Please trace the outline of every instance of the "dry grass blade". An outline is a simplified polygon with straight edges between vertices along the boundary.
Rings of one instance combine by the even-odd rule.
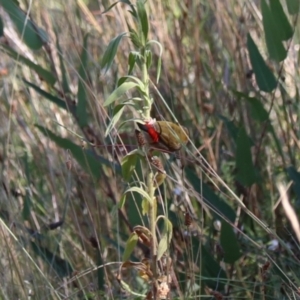
[[[279,191],[281,198],[281,202],[284,209],[286,215],[291,224],[299,243],[300,243],[300,224],[297,216],[295,211],[290,202],[288,198],[287,191],[287,190],[282,183],[278,183],[277,187]]]

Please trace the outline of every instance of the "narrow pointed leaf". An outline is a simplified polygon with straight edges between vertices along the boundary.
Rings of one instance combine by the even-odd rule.
[[[45,136],[49,138],[53,141],[60,147],[64,149],[69,150],[77,161],[86,172],[89,173],[97,180],[101,177],[102,164],[113,168],[118,171],[119,167],[116,165],[114,165],[104,158],[100,156],[94,156],[87,150],[82,149],[82,147],[78,146],[68,139],[62,138],[58,136],[49,130],[39,125],[35,125]]]
[[[45,80],[49,85],[53,86],[56,80],[55,76],[49,71],[44,69],[40,66],[34,63],[30,60],[18,53],[9,47],[3,44],[1,44],[0,48],[7,54],[18,62],[24,63],[26,65],[31,69],[37,73],[41,79]]]
[[[135,153],[130,154],[129,152],[129,154],[123,157],[121,162],[122,170],[122,175],[124,179],[124,180],[129,181],[136,166],[138,155]]]
[[[121,209],[124,207],[126,200],[126,194],[127,193],[123,194],[118,204],[118,208]]]
[[[130,75],[124,77],[130,79],[131,79],[137,83],[139,87],[140,90],[143,91],[144,91],[144,84],[138,77]]]
[[[160,76],[161,72],[161,66],[162,60],[160,55],[158,59],[157,70],[156,83],[160,82],[159,81]]]
[[[87,117],[87,104],[88,100],[86,88],[88,75],[87,77],[88,52],[87,49],[88,36],[87,34],[84,38],[83,48],[82,50],[80,62],[81,62],[79,70],[79,78],[78,87],[77,100],[76,115],[78,119],[79,125],[82,128],[86,126],[88,122]]]
[[[32,21],[28,17],[13,1],[4,0],[0,0],[0,4],[8,14],[15,25],[20,35],[28,47],[34,50],[40,49],[43,45],[45,41],[45,35],[44,37],[45,31],[41,32],[40,28]]]
[[[244,99],[250,104],[251,110],[251,115],[253,118],[261,123],[265,122],[269,120],[269,115],[265,108],[260,100],[254,97],[249,97],[247,94],[236,91],[233,91],[234,94],[240,99]]]
[[[122,115],[125,107],[125,105],[121,104],[122,105],[117,105],[114,109],[113,116],[105,132],[105,137],[108,136],[111,131],[115,126],[117,122],[118,122]]]
[[[249,138],[246,132],[242,127],[239,131],[239,132],[236,144],[236,167],[237,171],[236,175],[236,179],[242,184],[249,187],[250,186],[254,183],[256,182],[256,174],[254,166],[252,161],[251,150],[252,143],[251,143]]]
[[[120,2],[121,1],[116,1],[118,2],[115,2],[108,7],[108,8],[104,10],[101,14],[104,14],[111,10],[114,6]]]
[[[156,82],[158,83],[160,77],[161,69],[161,65],[163,49],[161,44],[159,42],[155,40],[152,40],[147,43],[147,46],[151,46],[149,45],[154,44],[159,47],[159,55],[157,65],[157,69]]]
[[[97,287],[99,291],[104,291],[106,287],[106,274],[105,269],[100,267],[97,271],[97,279],[98,287]],[[99,248],[98,250],[97,248],[96,258],[96,262],[97,266],[101,266],[104,264],[103,255]]]
[[[147,43],[149,27],[148,23],[148,19],[147,14],[145,8],[145,1],[143,0],[138,0],[137,3],[137,10],[140,23],[141,28],[143,35],[143,39],[144,45]]]
[[[225,283],[227,282],[226,277],[227,277],[226,273],[223,269],[220,264],[214,257],[211,250],[207,248],[203,245],[197,247],[201,249],[199,249],[201,254],[200,256],[201,262],[198,262],[198,266],[203,264],[202,269],[202,274],[201,274],[203,277],[202,282],[203,282],[209,287],[215,290],[222,291],[225,287]],[[194,248],[196,248],[198,242],[198,246],[199,244],[199,240],[193,237],[192,240]]]
[[[278,36],[281,41],[285,41],[293,37],[293,30],[285,13],[281,4],[279,0],[271,0],[270,3],[270,8],[273,18],[275,21],[274,23],[276,27],[277,27],[276,32]]]
[[[129,9],[129,13],[135,18],[138,18],[138,15],[136,11],[134,6],[130,3],[131,9],[130,11]],[[130,2],[129,0],[128,2]]]
[[[253,97],[253,98],[248,99],[251,106],[251,114],[253,118],[261,123],[265,122],[269,122],[269,115],[265,108],[263,107],[262,103],[258,99]]]
[[[30,82],[25,79],[23,79],[24,83],[25,83],[32,88],[38,93],[42,96],[49,100],[53,103],[54,103],[59,107],[66,110],[68,109],[65,101],[57,97],[52,95],[45,91],[39,88],[39,87],[34,84]]]
[[[63,52],[59,42],[59,40],[57,32],[55,30],[56,38],[56,44],[58,52],[60,62],[60,66],[62,77],[62,86],[64,93],[69,94],[67,93],[71,93],[70,85],[69,82],[67,74],[67,71],[65,67],[65,61],[63,57]]]
[[[298,14],[300,9],[300,1],[298,0],[286,0],[287,7],[289,12],[289,14],[294,15],[294,14]]]
[[[218,196],[208,185],[203,182],[201,182],[200,178],[190,169],[189,168],[185,168],[185,173],[186,177],[192,185],[197,193],[201,194],[202,198],[204,202],[208,207],[212,209],[212,214],[216,216],[220,215],[224,215],[227,219],[233,222],[235,221],[236,217],[235,211],[231,208],[227,202]]]
[[[130,52],[128,60],[128,72],[129,76],[131,74],[137,60],[138,54],[137,52]]]
[[[26,189],[26,193],[24,197],[23,198],[23,205],[22,216],[24,221],[30,219],[31,209],[31,205],[32,207],[31,202],[30,195],[28,189]]]
[[[264,108],[263,104],[260,100],[256,98],[250,97],[246,94],[235,91],[233,91],[237,97],[246,99],[251,106],[251,115],[253,118],[261,123],[268,122],[266,129],[270,132],[273,137],[276,147],[281,156],[283,157],[283,153],[282,146],[278,138],[274,128],[269,118],[269,114],[265,108]]]
[[[238,134],[238,129],[234,122],[235,121],[230,120],[226,117],[221,115],[218,115],[218,116],[224,123],[228,132],[233,140],[236,142]]]
[[[159,261],[163,255],[167,250],[169,246],[170,242],[172,238],[173,227],[171,222],[165,217],[163,217],[164,221],[164,228],[160,241],[158,245],[157,256],[157,260]]]
[[[150,69],[152,62],[152,55],[151,51],[147,51],[146,54],[146,65],[148,70]]]
[[[142,47],[143,47],[142,41],[140,39],[138,33],[133,29],[129,27],[131,26],[128,26],[129,28],[130,37],[131,41],[136,48],[139,49]]]
[[[124,83],[114,90],[110,96],[108,97],[104,103],[104,106],[107,106],[111,104],[121,97],[122,96],[128,91],[134,87],[138,86],[138,84],[134,82],[124,82]]]
[[[233,229],[227,222],[223,221],[222,222],[220,238],[220,242],[224,253],[224,262],[231,264],[232,264],[239,259],[242,255],[242,253],[240,247],[238,243],[237,237],[233,230]]]
[[[2,37],[4,33],[4,26],[1,16],[0,18],[0,37]]]
[[[142,215],[144,216],[148,214],[149,210],[150,207],[149,202],[147,199],[143,199],[142,202],[141,206],[142,208]]]
[[[119,44],[124,36],[126,35],[126,32],[123,32],[112,40],[111,41],[108,46],[103,56],[101,63],[101,67],[104,68],[106,73],[111,66],[113,62],[115,55],[116,55]]]
[[[143,198],[147,199],[151,204],[153,201],[150,197],[147,192],[146,192],[140,188],[136,187],[132,187],[128,189],[124,192],[127,193],[132,192],[136,192],[140,194]]]
[[[256,81],[260,90],[266,92],[271,92],[275,89],[277,85],[276,80],[273,74],[266,64],[257,47],[251,37],[248,33],[247,40],[247,46],[249,53],[251,63],[254,73],[255,73]]]
[[[287,55],[287,52],[282,43],[280,34],[278,30],[277,20],[275,20],[274,16],[271,10],[267,4],[265,0],[261,0],[261,7],[263,18],[263,22],[265,37],[269,55],[273,59],[277,62],[279,62],[285,59]]]
[[[123,262],[127,261],[132,253],[137,244],[138,240],[138,235],[134,232],[133,232],[128,239],[126,243],[126,244],[122,259]]]

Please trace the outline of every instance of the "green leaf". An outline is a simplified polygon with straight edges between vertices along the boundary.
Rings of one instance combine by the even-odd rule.
[[[242,253],[238,243],[237,237],[233,230],[233,229],[228,223],[223,220],[222,219],[222,223],[220,237],[220,241],[222,248],[224,252],[224,262],[227,263],[232,264],[239,259],[242,255]]]
[[[269,115],[267,111],[265,109],[262,103],[258,99],[253,97],[250,97],[247,99],[251,107],[251,115],[253,118],[261,123],[266,122],[266,121],[269,122]]]
[[[148,37],[148,33],[149,29],[148,20],[147,14],[145,8],[145,1],[143,0],[138,0],[136,6],[137,4],[137,9],[139,20],[139,21],[143,35],[143,45],[146,45]]]
[[[110,42],[103,56],[101,63],[101,67],[104,68],[106,73],[111,66],[113,62],[115,55],[116,55],[119,44],[124,36],[126,35],[126,32],[123,32],[112,40]]]
[[[138,154],[136,153],[130,153],[128,154],[122,158],[121,164],[122,170],[122,175],[125,181],[126,180],[128,182],[132,174],[135,169],[137,161]]]
[[[254,97],[249,97],[247,94],[233,90],[234,95],[237,96],[240,100],[244,99],[249,103],[251,110],[251,116],[257,121],[261,123],[263,123],[267,121],[269,121],[269,115],[265,108],[260,100]]]
[[[251,150],[252,144],[244,128],[240,128],[236,144],[236,168],[237,170],[236,175],[236,179],[242,184],[249,187],[250,186],[254,183],[256,182],[256,173],[252,160]]]
[[[104,268],[99,267],[97,271],[97,275],[98,289],[100,291],[104,291],[106,287],[106,272]],[[96,253],[96,265],[99,266],[103,266],[104,264],[103,256],[99,248],[98,250],[97,248]]]
[[[224,123],[232,139],[236,142],[238,134],[238,129],[234,122],[234,121],[229,120],[227,117],[220,115],[217,116],[224,122]]]
[[[105,132],[105,137],[108,136],[111,131],[115,126],[116,124],[119,120],[123,113],[125,106],[124,104],[120,104],[122,105],[118,105],[114,108],[113,115],[113,116]]]
[[[49,71],[42,68],[41,66],[37,65],[28,59],[16,52],[14,50],[7,46],[3,44],[1,44],[1,47],[4,52],[8,55],[14,59],[18,62],[21,62],[28,66],[28,67],[36,72],[42,80],[45,80],[49,85],[53,86],[56,80],[55,76],[50,72]]]
[[[78,119],[79,126],[82,128],[86,126],[88,124],[87,115],[87,104],[88,100],[86,88],[87,83],[86,82],[88,77],[87,75],[88,53],[87,49],[88,43],[88,36],[87,34],[84,38],[84,40],[83,47],[81,55],[81,62],[80,67],[78,72],[79,74],[78,91],[77,96],[77,100],[76,115]]]
[[[4,26],[1,16],[0,19],[0,37],[4,35]]]
[[[138,17],[137,13],[133,5],[131,7],[132,10],[129,10],[129,12],[133,17],[137,19]]]
[[[153,201],[153,199],[151,199],[147,192],[146,193],[143,189],[136,187],[132,187],[128,189],[124,192],[127,193],[132,192],[136,192],[140,194],[143,198],[148,200],[151,205]]]
[[[291,166],[287,168],[287,172],[290,178],[293,182],[293,187],[294,191],[296,194],[298,199],[300,199],[300,173],[292,166]]]
[[[201,274],[203,277],[202,281],[209,287],[215,290],[221,291],[224,290],[224,283],[227,282],[226,277],[227,277],[225,272],[220,265],[220,263],[216,261],[212,254],[213,250],[212,252],[203,245],[201,245],[200,252],[201,250],[201,254],[200,258],[201,262],[195,262],[197,266],[198,265],[202,265],[202,274]],[[192,239],[193,247],[196,248],[196,247],[197,242],[199,246],[199,241],[198,239],[193,237]],[[198,252],[193,252],[196,253]]]
[[[139,36],[136,31],[129,27],[131,26],[128,25],[130,35],[130,39],[134,46],[138,49],[139,49],[144,46],[143,45],[139,38]]]
[[[186,177],[192,185],[197,193],[200,195],[206,205],[210,208],[212,213],[215,217],[219,217],[219,215],[224,216],[233,223],[235,221],[236,217],[235,211],[221,198],[210,189],[208,185],[203,182],[201,182],[200,178],[190,169],[186,167],[185,170]]]
[[[39,35],[39,38],[42,40],[43,44],[48,43],[49,41],[48,35],[46,31],[42,28],[38,27],[36,29]]]
[[[122,76],[124,77],[120,77],[117,82],[117,87],[121,86],[122,84],[128,80],[128,77],[126,76]]]
[[[141,92],[144,92],[145,90],[144,86],[145,86],[143,82],[137,77],[131,75],[127,75],[129,76],[125,76],[129,79],[131,79],[137,83],[139,88]]]
[[[47,264],[51,269],[53,272],[53,269],[60,278],[61,278],[69,276],[73,273],[73,269],[68,261],[56,255],[44,247],[42,247],[35,242],[31,241],[31,246],[36,255],[40,256]]]
[[[166,217],[162,216],[161,216],[164,220],[164,229],[161,235],[161,237],[160,241],[158,245],[157,256],[157,257],[158,262],[167,250],[171,241],[172,237],[173,228],[172,224]]]
[[[271,58],[278,62],[279,62],[285,59],[287,55],[287,51],[285,49],[281,40],[280,34],[278,32],[277,20],[274,17],[271,10],[268,6],[265,0],[261,0],[261,7],[263,19],[263,23],[266,42],[269,54]],[[276,1],[278,0],[273,0]]]
[[[273,0],[271,1],[270,2],[270,8],[273,18],[274,21],[275,19],[274,25],[277,27],[276,32],[278,34],[279,38],[281,41],[285,41],[293,37],[293,30],[290,24],[281,4],[279,0]]]
[[[34,50],[40,49],[43,45],[45,41],[44,32],[41,32],[41,29],[32,21],[28,17],[13,1],[4,0],[0,0],[0,4],[6,11],[16,26],[19,33],[28,47]]]
[[[63,109],[68,110],[68,108],[65,101],[57,97],[52,95],[45,91],[39,88],[39,87],[23,78],[24,83],[29,86],[33,88],[34,90],[42,96],[54,103],[59,107]]]
[[[235,91],[233,91],[237,97],[246,99],[251,106],[251,116],[256,120],[262,123],[267,122],[268,122],[266,129],[270,132],[273,138],[276,145],[278,151],[283,158],[283,153],[282,146],[270,121],[268,112],[266,111],[262,103],[259,99],[247,96],[246,94]]]
[[[146,65],[148,70],[150,69],[152,62],[152,55],[151,51],[146,51],[145,55],[146,57]]]
[[[135,64],[137,60],[137,58],[139,55],[139,53],[137,52],[132,52],[134,51],[130,52],[128,60],[128,74],[131,74],[133,70]]]
[[[116,4],[120,3],[124,3],[129,5],[134,11],[135,12],[134,8],[130,1],[128,0],[121,0],[119,1],[118,1],[114,3],[111,5],[101,13],[101,15],[106,13],[113,8]]]
[[[271,92],[276,88],[277,84],[276,80],[273,74],[266,64],[259,51],[257,47],[251,37],[249,33],[247,36],[247,46],[249,53],[251,63],[256,79],[258,86],[261,91],[267,92]]]
[[[127,193],[123,194],[118,204],[118,208],[121,209],[124,207],[126,200],[126,194]]]
[[[120,2],[122,1],[118,1],[112,4],[100,14],[102,15],[106,13],[111,10],[114,6]]]
[[[119,87],[125,82],[129,79],[131,79],[136,82],[139,89],[143,94],[145,92],[145,88],[144,88],[145,86],[142,81],[138,78],[134,76],[130,75],[128,75],[126,76],[120,77],[117,83],[117,87]]]
[[[30,194],[28,189],[26,189],[26,193],[24,197],[23,198],[23,207],[22,214],[23,220],[28,220],[30,219],[31,209],[31,203]]]
[[[128,215],[128,221],[133,225],[144,224],[144,222],[147,222],[147,217],[141,215],[141,209],[139,203],[143,203],[141,202],[144,201],[142,196],[140,194],[136,193],[126,193],[126,211],[130,212]],[[148,199],[144,200],[149,202],[149,200]],[[136,184],[136,182],[133,182],[133,184]]]
[[[148,200],[144,198],[142,201],[141,208],[142,206],[142,215],[144,216],[148,214],[149,210],[150,207],[149,202]]]
[[[156,69],[157,67],[157,71],[156,82],[158,83],[160,77],[161,69],[161,65],[163,49],[161,44],[158,41],[154,40],[150,40],[147,44],[147,48],[152,44],[154,44],[159,47],[159,54],[157,66]]]
[[[159,81],[160,76],[161,72],[161,66],[162,60],[160,55],[158,59],[157,70],[156,83],[160,82]]]
[[[290,14],[292,15],[297,14],[299,13],[300,5],[300,1],[298,0],[286,0],[286,2],[289,13]]]
[[[59,37],[56,31],[55,32],[56,38],[56,42],[57,50],[60,62],[60,65],[62,77],[62,87],[65,94],[71,93],[71,91],[68,78],[67,76],[67,72],[65,66],[65,61],[63,57],[63,52],[60,45],[59,41]]]
[[[125,249],[123,254],[122,261],[124,262],[128,260],[137,244],[138,240],[138,235],[134,232],[132,232],[126,243]]]
[[[103,105],[106,106],[107,106],[113,103],[114,102],[128,91],[134,87],[138,86],[138,84],[134,82],[124,82],[124,83],[114,90],[111,95],[107,98]]]
[[[59,137],[49,130],[39,125],[35,125],[44,135],[54,141],[58,146],[71,152],[73,156],[81,166],[84,169],[93,176],[94,179],[96,180],[100,179],[102,167],[103,164],[110,167],[117,171],[120,169],[117,165],[115,165],[104,158],[100,156],[96,156],[92,155],[89,151],[83,149],[69,140],[64,138]]]

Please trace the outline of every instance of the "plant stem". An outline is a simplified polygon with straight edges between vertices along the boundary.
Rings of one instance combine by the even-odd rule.
[[[151,253],[152,261],[152,270],[154,278],[156,278],[156,263],[157,251],[156,230],[156,213],[157,209],[156,208],[157,206],[156,199],[154,196],[154,192],[155,190],[153,184],[154,176],[153,172],[150,172],[148,176],[148,191],[149,195],[152,200],[149,211],[150,227],[150,229],[152,237]]]
[[[149,83],[148,72],[146,63],[146,59],[145,50],[141,51],[144,58],[144,61],[142,65],[142,80],[145,86],[145,95],[146,93],[145,102],[144,110],[143,112],[146,119],[150,119],[151,105],[150,97],[149,92]]]
[[[149,174],[147,176],[147,186],[149,195],[151,200],[152,200],[150,204],[149,215],[150,229],[152,237],[151,248],[151,253],[153,280],[153,287],[152,285],[153,293],[153,298],[156,299],[156,295],[157,287],[156,289],[157,277],[157,249],[156,226],[156,218],[157,206],[156,199],[154,196],[155,189],[154,186],[154,175],[150,168]],[[144,60],[142,66],[142,80],[145,86],[145,97],[144,116],[146,119],[150,119],[151,106],[152,104],[150,99],[149,90],[149,83],[148,72],[146,62],[145,48],[140,52],[143,54]]]

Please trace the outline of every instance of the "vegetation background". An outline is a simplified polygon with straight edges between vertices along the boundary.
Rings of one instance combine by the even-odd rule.
[[[151,48],[152,63],[148,70],[151,94],[153,98],[152,117],[179,123],[188,128],[190,140],[179,163],[173,155],[161,154],[167,177],[156,193],[158,215],[164,215],[169,222],[167,244],[160,261],[161,274],[171,278],[169,298],[178,299],[299,299],[300,262],[299,257],[300,228],[298,217],[300,208],[299,137],[300,89],[299,70],[299,0],[242,1],[238,0],[184,1],[173,0],[163,1],[154,0],[144,3],[149,22],[149,40],[156,41]],[[123,82],[128,70],[139,79],[142,75],[138,67],[130,69],[137,50],[127,31],[145,23],[147,18],[135,18],[129,1],[57,0],[42,1],[0,0],[0,180],[0,266],[0,299],[145,299],[149,295],[150,277],[143,267],[148,266],[149,250],[138,229],[150,227],[141,193],[127,192],[129,187],[142,186],[148,171],[137,156],[124,163],[125,155],[138,147],[134,132],[134,119],[141,117],[138,110],[116,99],[109,106],[104,103]],[[159,220],[157,230],[159,239],[165,241],[166,229]],[[137,91],[127,90],[121,96],[134,97]]]

